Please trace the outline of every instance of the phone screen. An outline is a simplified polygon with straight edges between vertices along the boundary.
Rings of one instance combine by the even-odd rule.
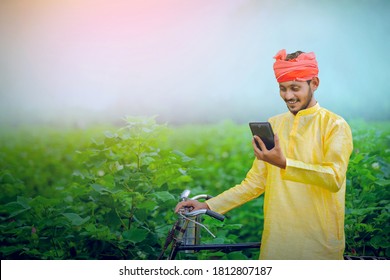
[[[256,135],[260,137],[264,143],[267,149],[270,150],[275,147],[274,140],[274,134],[270,123],[268,122],[250,122],[249,125],[253,135]],[[256,142],[257,147],[261,150],[260,145]]]

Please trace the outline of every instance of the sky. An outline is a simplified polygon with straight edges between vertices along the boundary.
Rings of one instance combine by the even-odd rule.
[[[316,1],[260,0],[0,0],[0,123],[65,123],[116,122],[126,116],[158,116],[159,120],[172,123],[207,123],[229,119],[239,123],[262,121],[287,110],[279,95],[277,83],[272,69],[273,57],[279,50],[315,52],[319,65],[320,86],[315,95],[320,105],[348,119],[390,120],[390,112],[388,83],[390,79],[389,62],[390,0],[320,0]]]

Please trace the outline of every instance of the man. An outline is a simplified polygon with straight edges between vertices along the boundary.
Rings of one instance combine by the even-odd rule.
[[[260,259],[342,259],[345,246],[344,227],[344,218],[346,175],[349,158],[353,148],[351,130],[345,120],[320,106],[313,95],[319,86],[318,67],[314,53],[297,52],[287,55],[285,50],[281,50],[275,55],[274,72],[279,85],[280,95],[290,111],[269,119],[275,133],[275,147],[268,151],[261,139],[255,136],[252,142],[256,158],[251,169],[242,183],[203,203],[195,201],[182,202],[177,205],[176,211],[185,206],[195,209],[207,208],[220,213],[224,213],[255,198],[264,193],[264,226],[260,251]],[[257,148],[255,140],[259,143],[261,150]]]

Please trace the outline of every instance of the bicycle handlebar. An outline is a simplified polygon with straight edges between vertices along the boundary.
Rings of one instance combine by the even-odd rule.
[[[218,220],[223,221],[224,221],[225,217],[225,216],[221,214],[211,210],[207,209],[206,212],[206,214]]]
[[[196,210],[189,212],[185,213],[181,213],[185,216],[188,217],[194,217],[203,214],[209,215],[209,216],[221,221],[224,221],[225,217],[225,216],[211,210],[207,209],[199,209],[201,210]]]
[[[191,198],[191,200],[196,200],[203,199],[208,200],[214,197],[206,194],[199,194],[201,195],[197,195]]]

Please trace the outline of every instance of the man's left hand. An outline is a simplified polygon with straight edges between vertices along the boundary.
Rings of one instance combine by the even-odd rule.
[[[286,159],[284,156],[280,146],[279,139],[278,135],[276,134],[274,135],[275,147],[268,151],[264,143],[259,136],[255,135],[252,141],[252,143],[254,150],[255,155],[257,159],[262,160],[273,165],[277,166],[277,167],[285,169],[286,167]],[[261,150],[257,147],[255,140],[259,143]]]

